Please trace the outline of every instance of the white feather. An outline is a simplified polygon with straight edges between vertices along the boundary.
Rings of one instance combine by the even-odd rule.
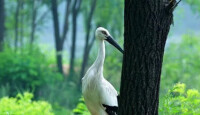
[[[88,109],[92,115],[107,115],[107,113],[105,111],[105,109],[102,104],[104,104],[110,106],[118,106],[117,97],[117,92],[113,86],[103,77],[103,67],[105,55],[105,45],[103,39],[99,39],[99,45],[100,45],[98,54],[97,58],[94,63],[88,70],[85,75],[82,79],[82,90],[83,96],[85,100],[86,105],[88,108]],[[96,34],[98,34],[98,31],[96,31]],[[98,36],[102,36],[100,35],[95,35]],[[99,28],[102,29],[104,28]]]

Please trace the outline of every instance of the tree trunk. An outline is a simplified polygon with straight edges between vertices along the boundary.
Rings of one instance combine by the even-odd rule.
[[[87,66],[89,55],[90,51],[89,46],[89,42],[91,27],[92,19],[96,6],[96,4],[97,0],[93,0],[92,4],[91,5],[90,11],[86,24],[86,31],[85,44],[83,58],[81,69],[80,76],[79,85],[81,85],[81,79],[84,75],[86,66]]]
[[[120,94],[119,109],[119,115],[158,115],[159,97],[160,78],[163,58],[164,50],[167,37],[173,18],[172,12],[171,8],[175,5],[173,4],[170,8],[168,7],[171,3],[165,4],[163,0],[125,0],[125,17],[124,21],[125,25],[124,42],[124,52],[122,73]]]
[[[75,55],[76,41],[76,31],[77,27],[75,26],[77,26],[77,22],[76,17],[77,19],[77,14],[78,13],[74,12],[72,18],[72,25],[73,23],[72,28],[72,43],[71,50],[70,65],[70,74],[69,74],[71,78],[74,74],[74,63]]]
[[[72,9],[72,43],[71,50],[70,65],[70,70],[69,74],[70,78],[69,78],[70,80],[73,75],[74,77],[74,63],[75,57],[76,43],[76,38],[77,24],[77,18],[79,13],[80,7],[82,0],[74,0],[73,6]]]
[[[34,34],[35,36],[36,21],[37,12],[36,5],[34,4],[36,4],[35,0],[33,0],[32,3],[33,7],[32,5],[32,16],[31,29],[30,43],[30,45],[32,45],[34,41],[34,36],[35,38]]]
[[[63,74],[62,63],[62,51],[63,47],[62,47],[60,35],[59,30],[59,22],[58,18],[57,5],[57,0],[51,0],[52,4],[52,10],[51,8],[53,17],[54,30],[55,42],[56,51],[56,55],[57,65],[59,72]]]
[[[5,16],[4,3],[5,3],[4,0],[0,0],[0,51],[4,50],[3,49],[4,38],[5,24],[4,26],[5,20]]]
[[[20,0],[20,11],[21,11],[20,15],[21,13],[20,18],[20,27],[21,25],[20,30],[20,47],[23,47],[23,43],[24,33],[24,22],[25,24],[24,19],[24,11],[23,13],[24,7],[24,1],[22,0]]]
[[[67,33],[69,28],[69,18],[70,12],[71,8],[70,10],[71,0],[67,0],[66,3],[66,8],[64,21],[63,32],[61,39],[62,37],[62,44],[63,42],[62,46],[63,45],[65,40],[66,40]]]
[[[19,16],[20,4],[20,0],[17,0],[17,3],[15,15],[15,38],[14,42],[15,50],[17,50],[18,44],[18,32],[19,24],[18,26],[19,22]]]
[[[63,74],[62,63],[62,56],[63,46],[66,39],[67,34],[69,26],[69,23],[68,23],[71,7],[70,8],[71,2],[71,0],[67,0],[66,3],[66,8],[64,22],[62,37],[60,32],[59,29],[59,21],[57,7],[57,0],[51,0],[52,7],[51,11],[52,10],[53,19],[54,27],[55,44],[57,54],[56,52],[57,65],[59,70],[59,72]],[[42,16],[39,20],[41,20],[43,16],[47,13],[43,13],[45,14],[43,15]]]

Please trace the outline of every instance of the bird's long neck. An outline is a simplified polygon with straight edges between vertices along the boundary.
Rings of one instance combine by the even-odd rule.
[[[99,43],[99,48],[98,55],[94,63],[94,65],[98,70],[99,71],[102,73],[103,73],[103,67],[105,56],[105,47],[104,40],[100,40],[98,41]]]

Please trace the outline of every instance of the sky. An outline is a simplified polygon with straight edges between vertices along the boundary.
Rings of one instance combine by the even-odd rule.
[[[198,14],[192,11],[191,7],[188,4],[181,2],[175,10],[174,15],[174,25],[171,26],[170,32],[168,37],[167,44],[168,46],[170,43],[171,42],[177,42],[181,40],[181,36],[182,36],[185,34],[191,34],[200,35],[200,14]],[[54,47],[54,34],[53,25],[52,21],[48,21],[50,22],[47,22],[44,30],[40,33],[39,34],[40,40],[39,38],[39,43],[46,46],[50,49],[52,50]],[[79,15],[77,23],[77,29],[78,27],[77,36],[77,41],[76,56],[78,57],[82,56],[82,50],[84,46],[84,40],[85,36],[84,27],[82,21],[83,19],[81,15]],[[59,7],[58,12],[59,10],[59,14],[61,31],[62,32],[63,23],[64,15],[65,3],[62,3]],[[64,48],[66,52],[70,52],[71,42],[71,31],[67,32],[69,33],[65,42]]]

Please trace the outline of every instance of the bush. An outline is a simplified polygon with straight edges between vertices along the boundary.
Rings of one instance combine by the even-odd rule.
[[[186,90],[186,85],[182,83],[176,83],[173,88],[169,90],[168,94],[160,99],[159,110],[159,114],[162,115],[199,115],[200,111],[200,93],[197,91],[199,90],[191,89]],[[86,106],[83,98],[81,98],[77,106],[73,111],[74,114],[79,115],[90,115]]]
[[[77,106],[73,111],[74,114],[77,115],[90,115],[90,114],[84,102],[84,101],[83,97],[79,99],[79,102]]]
[[[49,84],[53,84],[53,83],[62,79],[62,76],[53,68],[51,68],[47,58],[37,47],[33,47],[31,50],[27,48],[21,49],[17,52],[10,48],[5,48],[4,52],[0,52],[0,79],[1,89],[7,88],[8,92],[13,92],[6,95],[14,96],[19,92],[23,92],[24,90],[28,90],[32,91],[36,94],[38,94],[39,90],[41,87]],[[8,86],[10,87],[5,87]]]
[[[0,114],[3,115],[7,114],[8,115],[15,115],[13,114],[20,115],[54,115],[53,111],[52,113],[52,108],[50,104],[44,101],[36,101],[30,100],[34,97],[33,96],[31,93],[24,93],[23,95],[21,94],[16,94],[18,95],[14,98],[12,98],[4,97],[0,99]]]
[[[185,84],[178,83],[171,89],[165,97],[161,99],[160,103],[159,112],[162,115],[198,115],[200,112],[200,92],[199,94],[198,90],[192,89],[188,89],[186,92],[186,88]]]
[[[39,47],[34,46],[30,49],[26,47],[24,48],[20,48],[16,51],[10,48],[5,48],[4,52],[0,52],[0,97],[7,96],[15,96],[17,93],[26,91],[33,92],[34,96],[34,99],[41,99],[45,100],[49,102],[53,105],[53,109],[56,111],[65,111],[61,106],[72,109],[75,107],[80,97],[80,92],[78,92],[76,87],[72,85],[66,83],[63,76],[57,71],[55,61],[55,55],[51,56],[49,52],[44,51],[42,52]]]

